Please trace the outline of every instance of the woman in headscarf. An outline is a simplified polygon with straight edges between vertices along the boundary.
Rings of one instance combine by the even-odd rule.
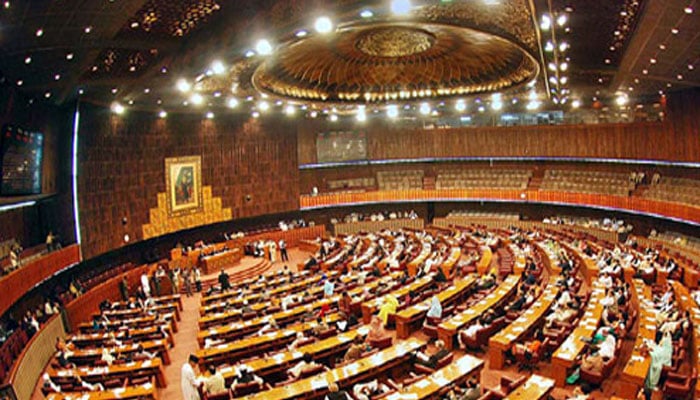
[[[651,362],[647,376],[645,380],[644,390],[645,398],[649,400],[651,399],[653,390],[656,389],[660,379],[663,366],[671,366],[672,364],[673,347],[671,335],[666,333],[659,344],[651,343],[649,346],[649,354],[651,358]]]
[[[432,298],[430,307],[427,314],[427,317],[435,318],[439,318],[438,319],[442,317],[442,307],[438,297],[435,294]]]
[[[396,313],[399,303],[396,297],[392,294],[385,296],[384,302],[380,308],[379,313],[379,317],[383,324],[386,325],[388,320],[388,315]]]

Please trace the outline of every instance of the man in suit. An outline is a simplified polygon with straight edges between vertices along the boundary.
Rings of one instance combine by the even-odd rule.
[[[435,348],[432,353],[424,353],[419,351],[415,353],[413,359],[414,363],[420,364],[430,368],[435,369],[439,361],[440,360],[450,354],[450,351],[446,349],[445,344],[442,340],[437,340],[435,343]]]

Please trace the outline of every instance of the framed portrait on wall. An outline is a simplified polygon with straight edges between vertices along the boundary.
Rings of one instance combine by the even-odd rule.
[[[199,212],[203,209],[201,182],[201,156],[187,156],[189,157],[165,158],[165,164],[166,188],[168,212],[169,216],[180,216]]]

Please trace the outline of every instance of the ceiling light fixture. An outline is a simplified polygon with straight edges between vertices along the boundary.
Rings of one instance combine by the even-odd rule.
[[[231,109],[236,108],[239,104],[239,100],[233,97],[232,97],[227,100],[227,107]]]
[[[119,115],[123,114],[125,111],[125,107],[118,102],[114,102],[113,104],[112,102],[111,108],[112,112]]]
[[[319,33],[324,34],[330,33],[333,29],[333,24],[330,18],[325,16],[324,16],[317,18],[314,25],[315,30]]]
[[[221,60],[216,60],[212,62],[211,69],[213,73],[217,75],[221,75],[225,73],[226,68]]]
[[[258,54],[265,56],[272,54],[273,50],[273,48],[270,42],[266,39],[261,39],[256,43],[256,47],[255,47]]]
[[[410,0],[392,0],[390,8],[392,13],[398,15],[404,15],[408,14],[411,10],[412,6]]]
[[[397,105],[388,105],[386,111],[388,117],[392,119],[394,119],[398,118],[399,114],[399,109]]]
[[[188,93],[191,89],[191,85],[186,79],[182,78],[177,81],[177,82],[176,86],[179,91],[183,93]]]

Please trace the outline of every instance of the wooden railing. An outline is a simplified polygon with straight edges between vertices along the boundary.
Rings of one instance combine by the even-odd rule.
[[[79,297],[67,304],[65,308],[68,320],[68,330],[73,332],[80,323],[90,321],[93,314],[99,310],[99,305],[103,300],[116,301],[121,300],[121,293],[119,289],[119,284],[123,277],[127,277],[128,287],[132,289],[140,285],[140,278],[141,274],[155,268],[155,264],[151,265],[145,265],[134,268],[125,273],[112,278],[98,285]]]
[[[700,223],[700,206],[668,202],[638,197],[630,197],[601,194],[576,193],[556,191],[522,190],[506,190],[490,189],[486,190],[468,189],[438,189],[433,190],[412,190],[378,191],[358,193],[330,193],[314,196],[304,195],[300,197],[300,209],[308,209],[341,206],[360,203],[373,203],[415,201],[502,200],[536,202],[571,205],[576,206],[590,206],[611,208],[675,218],[693,222]]]
[[[382,221],[360,221],[354,222],[333,224],[333,228],[336,235],[341,234],[354,234],[362,231],[369,232],[376,232],[384,229],[397,230],[406,227],[416,229],[423,229],[424,225],[423,219],[402,219],[386,219]]]
[[[55,347],[55,342],[57,337],[66,338],[65,329],[63,321],[60,315],[56,315],[47,321],[35,335],[31,339],[25,347],[14,363],[10,373],[8,382],[12,387],[17,399],[22,400],[29,400],[44,369],[54,355]]]
[[[0,315],[4,314],[13,304],[21,298],[36,285],[65,268],[80,261],[80,253],[78,245],[73,245],[50,253],[23,266],[0,279]]]

